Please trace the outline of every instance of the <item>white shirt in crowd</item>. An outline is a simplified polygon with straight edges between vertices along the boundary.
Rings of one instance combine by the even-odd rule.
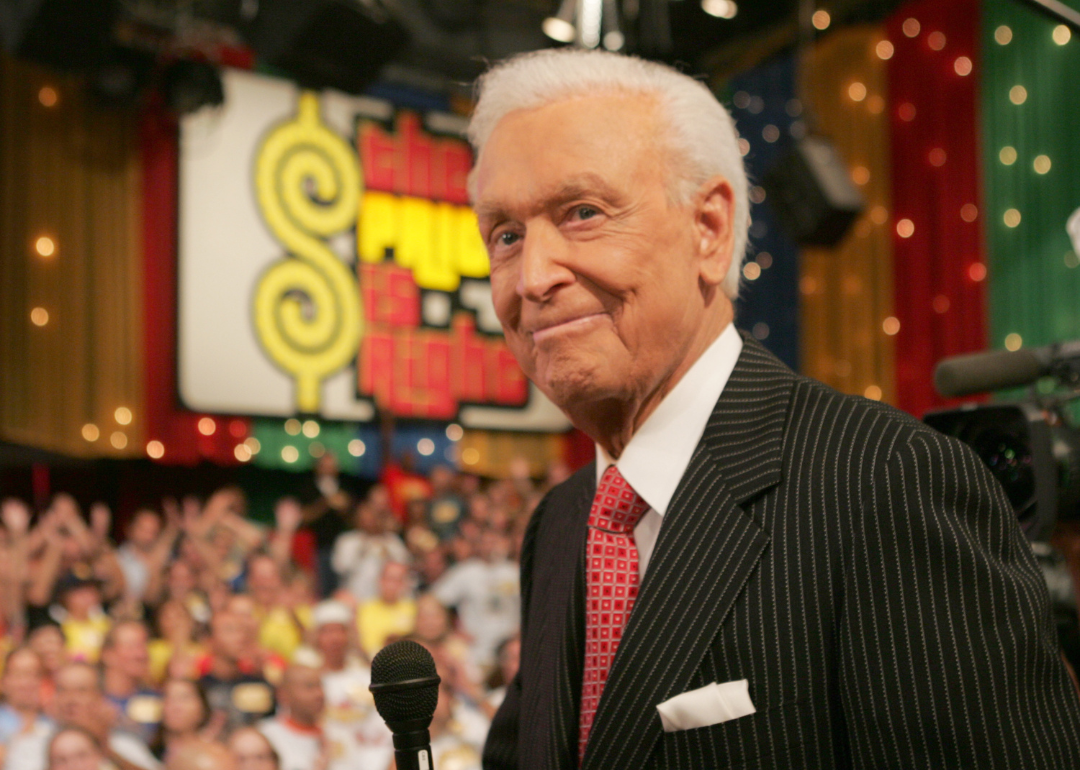
[[[6,744],[6,755],[2,770],[44,770],[47,764],[47,748],[55,729],[54,723],[43,717],[39,717],[29,729],[13,734]]]
[[[370,684],[370,669],[357,660],[351,660],[342,671],[324,673],[322,677],[326,708],[323,725],[327,740],[334,746],[341,746],[342,757],[333,756],[337,749],[332,749],[329,770],[354,770],[358,768],[382,770],[390,766],[394,753],[392,734],[375,709],[373,696],[368,688]]]
[[[596,445],[597,484],[610,465],[616,465],[622,476],[650,507],[633,532],[639,556],[639,575],[643,578],[660,530],[662,520],[718,400],[742,351],[743,343],[733,324],[729,324],[692,366],[634,434],[617,461],[612,459],[600,445]]]
[[[301,727],[282,717],[274,717],[260,721],[256,726],[268,740],[280,758],[280,770],[312,770],[323,750],[323,731],[319,728],[307,728]],[[332,757],[335,752],[332,747],[328,747],[328,752]]]
[[[397,535],[389,534],[374,535],[358,531],[350,531],[339,536],[335,542],[331,557],[332,568],[341,578],[341,587],[345,589],[359,602],[375,597],[378,592],[378,579],[386,561],[409,563],[410,553]]]
[[[432,592],[443,605],[457,607],[462,627],[474,640],[472,650],[474,662],[481,667],[492,665],[495,661],[495,653],[499,644],[517,633],[520,619],[519,566],[514,562],[504,559],[488,562],[480,558],[471,558],[450,568],[432,588]]]

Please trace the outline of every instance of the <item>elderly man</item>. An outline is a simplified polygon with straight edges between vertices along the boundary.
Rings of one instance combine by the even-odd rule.
[[[1041,576],[1002,491],[972,452],[886,405],[846,396],[795,374],[732,324],[748,221],[747,186],[731,118],[702,84],[660,65],[600,52],[545,51],[514,58],[485,75],[469,133],[478,157],[471,185],[483,240],[490,255],[492,296],[509,344],[526,373],[597,444],[597,461],[552,491],[534,513],[522,552],[522,664],[491,729],[484,762],[487,768],[687,768],[1080,767],[1080,707],[1061,663]]]

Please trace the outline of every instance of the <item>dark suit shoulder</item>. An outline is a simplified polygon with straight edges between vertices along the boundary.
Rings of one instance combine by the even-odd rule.
[[[792,371],[752,338],[744,338],[744,354],[718,405],[717,416],[727,433],[744,424],[750,441],[762,441],[772,428],[778,441],[783,441],[783,477],[824,471],[827,466],[833,475],[840,474],[849,483],[861,485],[879,471],[879,465],[918,435],[941,435],[910,415],[890,405],[859,396],[844,394],[819,381]],[[964,451],[961,444],[951,439],[944,439],[953,450]]]

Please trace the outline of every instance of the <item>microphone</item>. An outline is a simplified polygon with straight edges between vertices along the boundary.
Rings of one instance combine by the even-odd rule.
[[[1044,376],[1053,375],[1063,384],[1080,389],[1080,340],[1011,352],[997,351],[957,356],[941,361],[936,368],[934,378],[936,388],[942,396],[957,397],[981,392],[1029,385]],[[1066,228],[1076,254],[1080,257],[1080,208],[1068,217]],[[1062,5],[1054,0],[1029,0],[1041,6]],[[1075,17],[1075,23],[1080,30],[1080,13],[1069,10]]]
[[[958,356],[942,360],[936,368],[934,376],[935,386],[940,394],[947,397],[956,397],[981,392],[1028,385],[1045,376],[1053,375],[1066,382],[1073,384],[1080,374],[1077,367],[1080,362],[1080,339],[1036,348],[1023,349],[1016,351],[995,351]]]
[[[963,355],[945,359],[937,365],[934,375],[935,386],[940,394],[947,397],[956,397],[981,392],[1021,386],[1031,383],[1048,372],[1050,362],[1042,354],[1044,349],[1037,348],[1014,351],[996,351]]]
[[[374,657],[371,667],[371,690],[378,711],[393,734],[397,770],[435,770],[431,755],[429,728],[438,702],[440,680],[431,653],[419,643],[409,640],[402,640],[386,646]]]

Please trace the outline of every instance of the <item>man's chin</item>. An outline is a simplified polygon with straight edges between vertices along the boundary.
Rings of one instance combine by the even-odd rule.
[[[592,403],[618,398],[622,389],[605,377],[600,377],[599,373],[579,368],[550,371],[544,381],[536,383],[549,399],[573,419],[573,413]]]

